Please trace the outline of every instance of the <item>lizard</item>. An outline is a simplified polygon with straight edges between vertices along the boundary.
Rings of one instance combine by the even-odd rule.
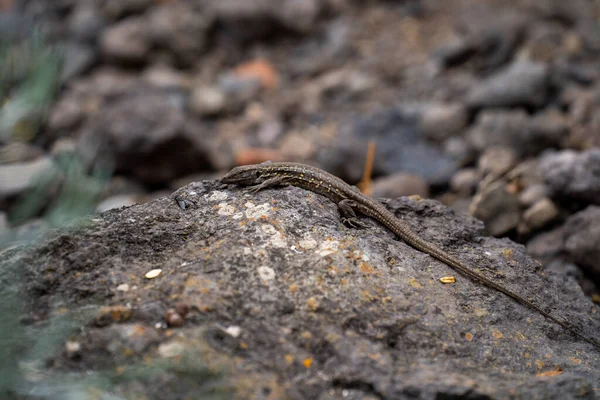
[[[357,212],[374,219],[385,226],[397,236],[410,246],[431,256],[453,268],[460,273],[493,289],[498,291],[549,319],[579,338],[593,345],[600,351],[600,343],[586,336],[568,323],[546,311],[529,300],[478,272],[470,268],[458,259],[419,236],[400,220],[380,202],[362,193],[354,186],[348,184],[341,179],[325,171],[315,167],[299,163],[285,162],[267,162],[260,164],[238,166],[234,168],[219,181],[224,184],[234,184],[242,186],[250,186],[250,191],[254,193],[270,187],[292,185],[325,196],[337,204],[344,224],[354,228],[363,228],[367,226],[358,219]]]

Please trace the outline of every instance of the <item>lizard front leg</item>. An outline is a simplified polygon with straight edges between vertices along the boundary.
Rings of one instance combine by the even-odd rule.
[[[265,189],[272,186],[280,186],[287,185],[287,181],[286,177],[278,175],[277,175],[267,179],[259,184],[255,185],[249,187],[249,191],[254,194],[261,190]]]
[[[368,225],[360,221],[356,214],[355,209],[358,205],[354,200],[348,199],[342,199],[338,204],[338,208],[342,216],[341,221],[346,225],[353,228],[366,228]]]

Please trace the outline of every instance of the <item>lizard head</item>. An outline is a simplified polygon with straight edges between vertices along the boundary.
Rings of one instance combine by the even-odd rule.
[[[244,166],[239,166],[234,168],[223,177],[220,181],[227,184],[249,185],[253,184],[260,183],[261,169],[258,165],[246,165]]]

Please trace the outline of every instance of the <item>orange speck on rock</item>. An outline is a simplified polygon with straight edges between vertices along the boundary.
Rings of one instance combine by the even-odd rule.
[[[502,339],[504,337],[502,333],[503,332],[501,332],[497,330],[496,330],[492,332],[493,337],[497,339]]]
[[[305,368],[310,368],[313,362],[313,359],[311,358],[307,358],[303,360],[303,364]]]
[[[312,297],[308,299],[306,303],[307,307],[310,311],[317,311],[317,310],[319,307],[319,302],[313,297]]]
[[[291,293],[295,293],[298,292],[299,288],[297,284],[291,284],[288,289]]]
[[[574,364],[578,365],[582,363],[582,360],[574,357],[569,357],[569,358]]]
[[[412,287],[415,288],[420,289],[424,287],[414,278],[409,278],[409,282]]]
[[[264,88],[271,89],[278,87],[279,83],[279,77],[277,72],[272,64],[266,60],[262,59],[257,59],[241,64],[235,68],[235,74],[240,77],[254,79],[258,80]]]
[[[291,365],[294,361],[295,359],[293,355],[289,354],[285,354],[284,357],[285,361],[287,365]]]
[[[536,360],[535,363],[538,368],[538,369],[542,369],[544,367],[544,363],[540,360]]]
[[[473,335],[470,333],[468,331],[465,335],[465,339],[470,342],[471,341],[473,340]]]
[[[502,251],[502,255],[508,260],[512,258],[514,254],[514,251],[511,249],[503,249]]]
[[[243,349],[248,349],[249,346],[248,345],[246,342],[241,342],[239,345],[240,348]]]
[[[366,274],[372,274],[376,272],[374,268],[370,265],[364,262],[362,264],[361,262],[360,269],[361,271]]]
[[[557,369],[536,374],[536,376],[541,377],[551,377],[556,376],[562,374],[562,370],[559,368],[557,368]]]

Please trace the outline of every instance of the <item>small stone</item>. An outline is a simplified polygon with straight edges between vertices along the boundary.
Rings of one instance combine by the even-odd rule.
[[[173,327],[179,327],[183,325],[184,323],[184,318],[178,313],[173,309],[169,309],[166,313],[164,318],[168,325],[168,326]]]
[[[373,183],[373,196],[383,198],[396,198],[404,196],[408,196],[417,195],[426,198],[430,196],[429,187],[426,181],[419,176],[405,173],[397,173],[386,177],[376,179]]]
[[[565,249],[571,256],[575,262],[592,275],[596,275],[600,274],[600,244],[600,207],[594,205],[570,216],[567,220],[564,226],[564,235],[563,237]]]
[[[461,133],[467,124],[467,113],[465,107],[461,104],[433,104],[424,108],[421,114],[419,126],[424,135],[433,140],[441,141],[447,138]]]
[[[458,171],[452,178],[450,182],[450,186],[453,191],[465,195],[469,195],[473,193],[479,180],[479,176],[477,170],[473,168],[466,168]]]
[[[72,97],[65,97],[55,104],[52,108],[49,117],[48,126],[52,131],[56,131],[70,129],[76,126],[82,119],[84,115],[83,105],[81,101],[77,101]]]
[[[546,197],[547,197],[548,191],[545,185],[541,184],[534,184],[529,186],[522,191],[519,195],[519,200],[520,204],[524,207],[529,207]]]
[[[226,333],[235,338],[239,337],[240,335],[242,330],[241,329],[239,326],[230,326],[223,330],[226,332]]]
[[[172,358],[177,357],[183,354],[185,350],[185,345],[179,342],[172,341],[172,342],[161,343],[158,347],[157,351],[160,356],[166,358]]]
[[[20,194],[34,187],[37,183],[36,179],[43,175],[51,174],[55,169],[53,162],[49,157],[43,157],[33,161],[4,165],[0,165],[0,199],[4,199],[8,197]]]
[[[181,316],[185,318],[188,314],[190,310],[190,308],[188,304],[181,302],[180,302],[175,305],[175,309]]]
[[[456,282],[456,281],[455,277],[451,276],[446,276],[448,277],[444,277],[440,278],[440,281],[445,284],[452,284]]]
[[[150,84],[160,88],[169,89],[169,88],[182,89],[189,89],[191,85],[191,78],[174,69],[172,69],[166,66],[158,65],[153,65],[144,72],[142,79]]]
[[[484,152],[480,157],[478,163],[478,169],[481,176],[491,175],[497,177],[502,175],[510,170],[517,163],[517,157],[515,153],[512,149],[505,147],[491,147]]]
[[[68,358],[74,358],[80,355],[82,347],[80,342],[74,341],[66,341],[65,344],[65,348],[67,355]]]
[[[67,154],[70,155],[74,155],[77,149],[77,145],[73,138],[60,138],[54,142],[50,150],[50,154],[54,157]]]
[[[478,194],[475,201],[471,205],[470,212],[473,216],[481,220],[485,223],[485,229],[488,234],[492,236],[499,236],[503,235],[517,227],[520,217],[520,206],[516,195],[508,190],[505,182],[499,181]]]
[[[153,279],[157,277],[162,273],[162,269],[153,269],[145,274],[145,278],[149,279]]]
[[[105,0],[100,4],[103,4],[102,13],[108,17],[112,19],[117,19],[124,16],[129,14],[140,13],[152,6],[155,2],[155,0]]]
[[[481,108],[490,107],[533,106],[539,107],[544,104],[546,100],[548,88],[548,68],[545,64],[532,62],[524,60],[516,60],[515,62],[502,70],[486,79],[480,84],[475,86],[467,95],[467,104],[471,107]]]
[[[117,286],[116,290],[119,291],[125,292],[129,291],[130,288],[128,284],[124,283],[126,284],[121,284]]]
[[[193,90],[191,95],[190,104],[191,110],[201,116],[210,116],[217,115],[225,111],[227,105],[225,93],[217,87],[211,87],[201,86],[203,87],[198,87]]]
[[[44,151],[38,147],[25,142],[18,141],[14,141],[1,146],[0,147],[0,164],[12,164],[22,162],[27,162],[38,159],[44,155]]]
[[[143,62],[147,57],[151,48],[151,44],[148,37],[146,21],[142,18],[138,17],[130,17],[106,29],[101,38],[101,47],[104,53],[110,58],[125,62]]]
[[[527,233],[544,226],[555,219],[559,215],[559,211],[555,204],[549,198],[545,198],[540,200],[524,212],[523,217],[523,223],[520,227],[520,232]]]

